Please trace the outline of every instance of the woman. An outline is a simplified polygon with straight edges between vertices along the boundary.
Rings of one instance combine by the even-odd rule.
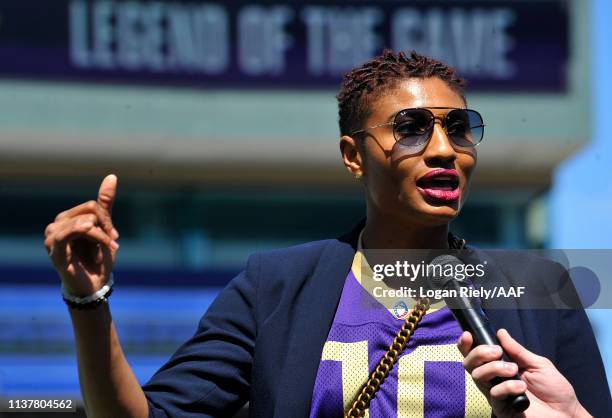
[[[106,176],[100,188],[98,200],[85,203],[62,213],[47,227],[45,245],[59,273],[75,330],[81,387],[90,417],[184,417],[229,416],[248,400],[252,417],[340,416],[349,409],[404,322],[403,315],[393,316],[389,311],[360,309],[355,297],[363,294],[358,266],[362,249],[440,249],[461,247],[462,241],[448,233],[448,223],[457,216],[466,199],[477,158],[475,146],[481,139],[482,121],[477,112],[467,110],[461,81],[448,66],[413,52],[409,57],[387,51],[346,75],[339,96],[340,148],[345,168],[363,183],[367,206],[367,219],[344,237],[251,255],[244,270],[222,291],[201,320],[196,334],[141,389],[125,359],[111,319],[106,286],[118,248],[118,233],[112,226],[111,213],[116,191],[116,176]],[[460,332],[447,307],[425,314],[366,406],[370,416],[448,416],[559,417],[612,416],[609,392],[594,337],[584,311],[489,311],[491,322],[499,329],[498,340],[514,362],[502,362],[500,346],[482,345],[472,349],[472,335]],[[526,392],[532,405],[522,414],[512,413],[504,398]],[[493,377],[513,377],[519,371],[523,379],[491,385]]]

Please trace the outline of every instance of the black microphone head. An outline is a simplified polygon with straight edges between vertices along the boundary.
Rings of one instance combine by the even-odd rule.
[[[439,269],[434,268],[432,269],[436,274],[430,275],[428,277],[428,282],[432,289],[441,289],[445,288],[449,281],[455,280],[453,276],[447,276],[443,274],[437,274],[443,272],[445,266],[450,265],[453,267],[453,271],[455,271],[455,266],[465,264],[455,256],[448,254],[444,254],[434,258],[434,259],[429,262],[430,265],[435,266],[439,265],[443,268]]]

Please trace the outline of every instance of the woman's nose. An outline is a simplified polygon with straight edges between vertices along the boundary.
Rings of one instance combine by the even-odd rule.
[[[424,152],[423,157],[427,160],[431,160],[436,159],[444,161],[453,161],[456,157],[456,152],[451,143],[445,131],[440,123],[435,123],[433,129],[432,136]]]

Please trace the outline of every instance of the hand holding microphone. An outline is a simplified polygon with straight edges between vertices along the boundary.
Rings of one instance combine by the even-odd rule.
[[[592,417],[579,402],[572,386],[548,359],[530,352],[511,337],[505,329],[500,329],[497,333],[497,337],[501,346],[485,345],[474,347],[472,335],[468,332],[464,332],[458,341],[458,348],[465,358],[463,363],[465,368],[472,377],[478,387],[487,398],[497,418],[507,418],[522,417],[526,418],[547,417],[570,417],[575,418]],[[522,413],[516,413],[506,399],[521,394],[527,394],[530,400],[530,406]],[[514,361],[502,361],[502,349],[505,354]],[[520,370],[521,380],[511,379]],[[493,383],[494,379],[507,378],[500,383]]]
[[[505,328],[495,332],[477,301],[467,297],[457,296],[444,299],[464,331],[458,343],[458,348],[464,356],[464,367],[471,376],[480,390],[487,398],[496,416],[500,418],[561,417],[587,417],[591,416],[580,404],[571,385],[548,359],[530,352],[511,337]],[[431,286],[438,289],[457,289],[466,285],[451,277],[433,277],[430,281]],[[450,265],[463,264],[460,260],[450,255],[442,255],[432,260],[431,264]]]

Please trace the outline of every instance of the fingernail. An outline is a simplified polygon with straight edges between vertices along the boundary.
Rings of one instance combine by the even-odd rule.
[[[91,228],[92,226],[93,228],[93,223],[89,221],[87,221],[81,224],[82,228],[87,229]]]
[[[112,235],[114,240],[118,239],[119,238],[119,234],[117,230],[113,227],[111,233]]]
[[[112,240],[110,245],[113,250],[117,250],[119,248],[119,244],[114,240]]]
[[[503,365],[504,369],[509,370],[509,371],[514,370],[515,366],[515,364],[511,362],[504,362]]]

